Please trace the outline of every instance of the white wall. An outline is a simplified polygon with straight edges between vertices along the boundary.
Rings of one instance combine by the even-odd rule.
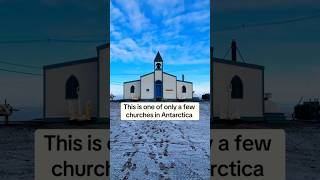
[[[162,81],[163,81],[162,76],[162,71],[161,70],[157,70],[153,73],[155,73],[155,81],[159,80]]]
[[[131,81],[133,82],[128,82],[124,84],[124,99],[131,100],[137,100],[141,98],[140,90],[141,86],[140,85],[140,81]],[[131,86],[134,86],[135,88],[135,89],[134,93],[131,93]]]
[[[219,62],[214,62],[213,67],[214,67],[213,72],[213,100],[214,98],[213,106],[214,116],[217,116],[223,119],[230,119],[242,117],[263,117],[263,70],[233,65],[223,63]],[[243,99],[231,99],[231,92],[230,85],[232,78],[236,75],[241,78],[243,85]]]
[[[163,73],[163,98],[166,99],[176,99],[176,78],[175,76],[171,76],[167,74]]]
[[[69,110],[69,106],[70,100],[66,100],[65,95],[65,86],[68,79],[72,74],[78,79],[80,86],[79,97],[79,101],[73,103],[79,103],[80,107],[80,110],[83,114],[86,103],[90,102],[92,109],[92,113],[93,117],[97,117],[97,107],[98,109],[97,100],[97,82],[98,84],[97,75],[97,62],[90,62],[76,65],[60,67],[61,68],[48,69],[44,72],[45,74],[45,93],[46,97],[45,102],[45,118],[66,118],[70,117]]]
[[[145,76],[142,76],[140,80],[141,82],[141,99],[154,99],[154,73],[152,73]],[[149,89],[149,91],[146,90]]]
[[[186,99],[192,99],[193,97],[193,84],[191,83],[189,83],[181,81],[177,81],[177,99],[183,100]],[[182,93],[182,86],[185,86],[186,88],[186,93]]]
[[[99,83],[99,113],[100,118],[109,118],[110,116],[110,108],[109,104],[110,98],[110,49],[109,44],[106,48],[102,49],[100,49],[98,53],[99,57]]]

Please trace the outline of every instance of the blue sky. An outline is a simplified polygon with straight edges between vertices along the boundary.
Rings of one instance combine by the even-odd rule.
[[[164,61],[164,71],[176,75],[180,80],[183,73],[186,80],[194,82],[194,86],[195,94],[199,95],[203,93],[209,92],[210,72],[209,48],[210,44],[210,4],[209,0],[200,0],[196,3],[192,0],[147,0],[143,1],[133,0],[129,1],[123,0],[111,0],[111,11],[110,39],[111,45],[111,91],[114,95],[122,96],[122,83],[126,81],[139,79],[140,75],[153,71],[153,60],[158,50],[160,52]]]
[[[214,55],[218,57],[223,57],[229,48],[232,39],[236,39],[242,54],[247,62],[265,66],[265,91],[273,93],[273,99],[281,106],[285,108],[290,108],[297,103],[302,96],[306,100],[320,97],[320,56],[319,52],[320,42],[320,1],[316,0],[270,0],[266,1],[246,0],[214,0],[213,9],[213,26],[212,41],[215,51]],[[318,15],[316,18],[287,24],[240,29],[233,31],[222,31],[218,32],[219,30],[244,24],[271,22],[297,18]]]

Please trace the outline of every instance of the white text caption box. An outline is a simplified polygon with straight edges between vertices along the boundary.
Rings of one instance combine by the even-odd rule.
[[[199,120],[199,102],[121,102],[121,120]]]

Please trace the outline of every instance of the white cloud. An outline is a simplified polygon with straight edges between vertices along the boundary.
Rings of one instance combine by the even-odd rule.
[[[152,52],[150,48],[138,45],[136,41],[130,38],[126,38],[115,42],[111,42],[111,50],[110,48],[111,54],[111,60],[119,60],[123,62],[127,62],[136,61],[137,59],[143,62],[152,62],[154,54]]]
[[[121,39],[122,37],[122,33],[116,29],[118,28],[113,25],[115,24],[110,24],[110,32],[112,37],[116,39]]]
[[[154,14],[160,16],[167,17],[182,13],[185,9],[184,1],[180,0],[148,0],[147,3]]]
[[[150,21],[144,14],[141,9],[137,0],[129,0],[131,1],[125,0],[113,0],[113,7],[115,3],[116,4],[117,4],[127,18],[129,22],[131,29],[137,32],[139,32],[150,25]]]
[[[143,3],[138,4],[136,0],[132,1],[114,0],[111,3],[112,12],[114,12],[114,18],[111,13],[112,20],[111,25],[111,61],[134,62],[138,61],[146,63],[152,63],[157,51],[160,51],[165,61],[169,64],[175,65],[190,64],[209,64],[209,45],[202,43],[203,39],[199,39],[198,34],[194,36],[189,33],[194,31],[204,33],[209,30],[209,20],[210,12],[208,10],[196,10],[184,13],[180,13],[176,12],[173,17],[167,17],[163,14],[154,16],[159,16],[166,21],[162,22],[158,18],[150,17],[151,18],[146,20],[143,10],[150,5],[151,1],[146,2],[150,4],[147,6]],[[185,8],[184,1],[176,0],[169,1],[167,0],[157,0],[152,2],[152,6],[156,6],[151,11],[160,11],[164,8],[179,6]],[[143,17],[134,25],[132,25],[136,17]],[[152,27],[151,23],[156,24],[162,28],[156,28]],[[148,24],[151,25],[141,29],[141,27]],[[199,4],[197,8],[201,7]],[[140,30],[142,32],[136,32]]]
[[[130,38],[126,38],[118,41],[111,42],[111,58],[113,61],[132,62],[137,60],[146,63],[152,63],[157,51],[159,51],[162,55],[167,64],[175,65],[192,64],[210,64],[209,55],[209,45],[200,42],[196,44],[193,44],[189,42],[184,42],[184,44],[166,43],[168,44],[153,44],[153,46],[145,45]]]
[[[208,24],[210,17],[210,12],[206,11],[207,10],[203,10],[201,11],[191,12],[175,16],[175,17],[168,19],[167,18],[164,22],[165,25],[170,26],[175,25],[181,23],[185,23],[183,24],[190,23],[196,24],[206,22],[206,19]]]
[[[110,8],[111,20],[112,22],[123,23],[127,20],[126,19],[122,12],[121,13],[120,9],[115,6],[114,5],[111,0],[110,4]]]

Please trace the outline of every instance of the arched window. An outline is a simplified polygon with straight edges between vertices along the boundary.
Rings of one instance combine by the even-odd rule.
[[[243,97],[243,85],[242,81],[239,76],[238,77],[237,75],[233,77],[231,81],[231,87],[232,89],[231,94],[231,98],[234,99],[242,99]]]
[[[186,93],[187,89],[186,91],[186,86],[183,85],[182,88],[182,93]]]
[[[133,84],[130,88],[130,93],[135,93],[135,86]]]
[[[70,76],[66,83],[65,90],[66,93],[65,94],[66,99],[78,99],[79,95],[78,96],[79,88],[79,83],[77,79],[73,74],[72,76]]]

